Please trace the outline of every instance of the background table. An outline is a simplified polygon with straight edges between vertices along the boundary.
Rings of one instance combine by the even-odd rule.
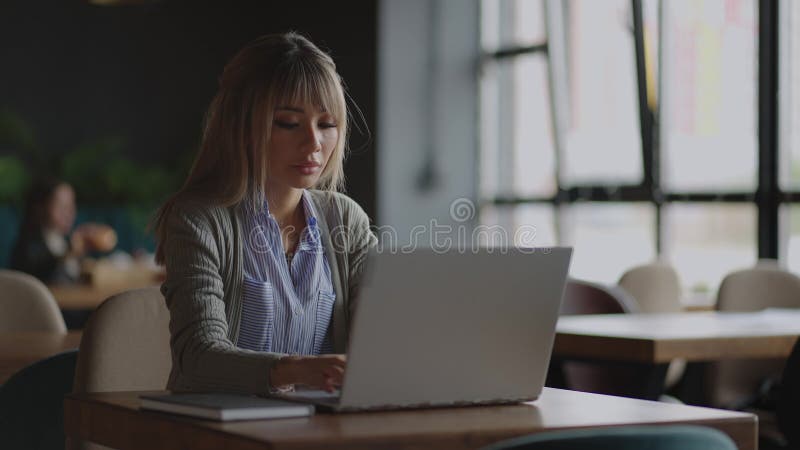
[[[101,304],[106,298],[127,290],[153,286],[160,284],[165,276],[164,267],[153,267],[147,264],[134,262],[122,265],[107,260],[87,261],[81,275],[83,282],[76,284],[52,285],[48,286],[61,310],[84,311],[91,311]]]
[[[29,364],[67,350],[78,348],[80,343],[81,331],[71,331],[67,333],[33,332],[8,332],[0,333],[0,384],[4,383],[15,373]]]
[[[71,394],[65,398],[65,430],[68,437],[89,440],[116,448],[153,450],[177,448],[211,449],[218,448],[259,449],[371,449],[389,446],[394,449],[475,449],[503,439],[538,432],[580,427],[600,427],[618,425],[646,425],[693,424],[709,426],[720,430],[731,436],[741,450],[756,449],[757,423],[754,415],[742,413],[545,388],[540,400],[520,405],[341,414],[320,414],[304,418],[218,423],[163,413],[139,410],[138,393],[121,393]]]
[[[58,305],[61,310],[94,310],[106,299],[111,296],[127,290],[158,285],[156,282],[140,283],[142,282],[135,282],[133,283],[120,283],[108,284],[97,286],[89,284],[59,285],[54,285],[48,286]]]
[[[705,361],[741,358],[787,358],[800,334],[800,311],[779,309],[754,312],[697,312],[662,314],[627,314],[566,316],[559,318],[553,355],[563,358],[660,364],[679,357],[691,361]]]

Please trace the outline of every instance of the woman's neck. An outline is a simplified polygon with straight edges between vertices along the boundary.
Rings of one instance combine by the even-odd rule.
[[[294,223],[297,216],[298,211],[301,207],[301,202],[303,190],[294,188],[278,189],[270,186],[267,191],[267,197],[270,213],[281,226],[290,225]]]

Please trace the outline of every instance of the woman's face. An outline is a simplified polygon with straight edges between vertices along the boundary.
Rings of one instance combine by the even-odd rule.
[[[75,194],[71,186],[67,184],[60,184],[54,191],[47,209],[47,216],[49,227],[63,235],[69,234],[74,223],[76,214]]]
[[[335,118],[329,113],[318,108],[306,104],[304,105],[282,105],[275,109],[269,146],[269,186],[279,189],[288,187],[299,189],[311,188],[316,184],[338,142],[339,134]]]

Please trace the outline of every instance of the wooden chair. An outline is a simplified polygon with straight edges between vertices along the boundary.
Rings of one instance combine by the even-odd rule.
[[[57,303],[48,289],[40,280],[28,274],[11,270],[0,270],[0,331],[6,332],[21,331],[37,331],[60,332],[65,333],[67,329]]]

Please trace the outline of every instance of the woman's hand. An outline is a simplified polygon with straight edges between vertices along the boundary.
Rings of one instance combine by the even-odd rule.
[[[296,384],[321,389],[331,392],[342,385],[346,362],[346,355],[323,355],[321,356],[290,356],[282,358],[271,370],[270,377],[272,387],[276,388]]]

